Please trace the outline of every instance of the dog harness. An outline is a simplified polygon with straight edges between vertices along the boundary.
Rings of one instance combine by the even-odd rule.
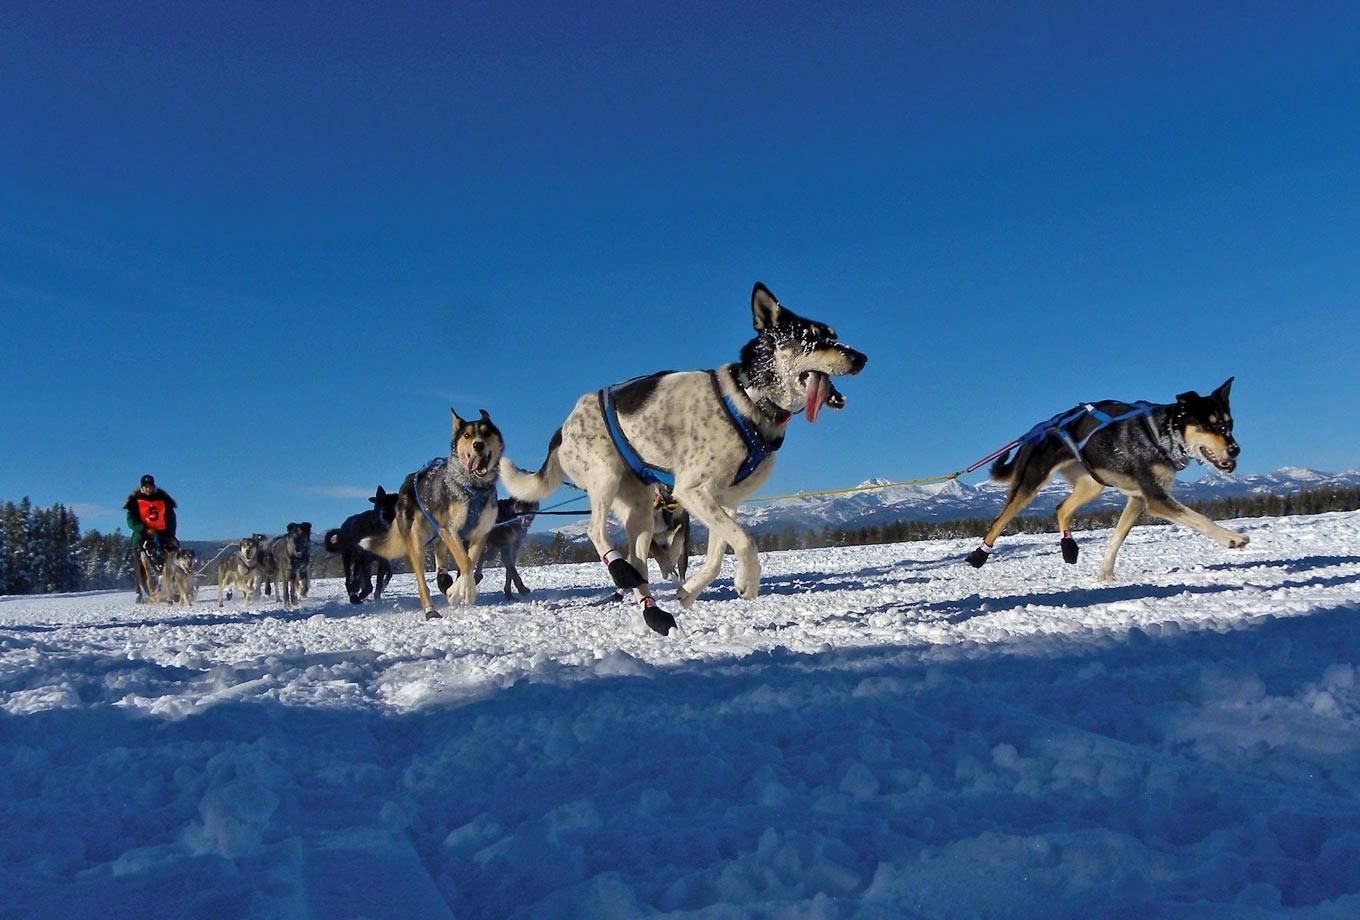
[[[464,525],[456,532],[460,540],[466,540],[480,518],[488,500],[495,498],[496,490],[494,485],[477,488],[458,483],[468,497],[468,511]],[[421,501],[419,488],[421,477],[437,468],[441,469],[447,466],[447,457],[436,457],[415,473],[413,491],[417,505],[433,532],[426,545],[433,543],[437,538],[441,527]]]
[[[617,452],[634,475],[646,485],[673,489],[675,484],[674,472],[644,460],[625,435],[619,422],[614,397],[615,391],[644,378],[638,377],[601,389],[598,394],[602,415]],[[747,479],[760,465],[782,446],[783,436],[767,441],[737,407],[732,399],[722,392],[716,371],[709,369],[708,374],[716,397],[724,408],[730,422],[746,448],[746,456],[730,485],[735,486]],[[788,414],[780,423],[788,421]]]
[[[1189,459],[1185,451],[1179,450],[1170,434],[1164,437],[1158,430],[1152,417],[1155,406],[1145,401],[1127,404],[1132,408],[1114,417],[1090,403],[1085,403],[1035,426],[1018,440],[1017,447],[1034,446],[1051,434],[1056,435],[1070,451],[1074,459],[1099,483],[1106,485],[1092,470],[1082,453],[1090,439],[1097,433],[1114,424],[1137,418],[1142,418],[1154,444],[1172,466],[1178,471],[1184,469]],[[1067,428],[1087,415],[1096,420],[1097,425],[1078,441]]]

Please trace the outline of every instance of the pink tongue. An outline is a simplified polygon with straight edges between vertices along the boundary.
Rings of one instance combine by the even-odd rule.
[[[829,381],[826,375],[816,372],[810,372],[811,375],[807,391],[807,399],[805,407],[805,416],[810,423],[815,422],[821,408],[825,403],[829,389]]]

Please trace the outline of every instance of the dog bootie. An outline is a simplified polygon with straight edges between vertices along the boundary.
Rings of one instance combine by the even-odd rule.
[[[659,607],[651,596],[643,599],[643,615],[647,626],[655,632],[663,636],[668,635],[670,631],[675,629],[677,625],[673,616]]]
[[[616,550],[611,550],[601,559],[606,565],[612,578],[619,589],[626,591],[647,584],[647,579],[640,573]]]
[[[993,549],[985,544],[981,544],[975,550],[966,557],[966,561],[974,568],[980,568],[986,563]]]
[[[430,620],[443,618],[442,615],[432,608],[424,611],[424,616],[427,621]]]
[[[1078,561],[1079,547],[1075,540],[1068,534],[1064,532],[1060,545],[1064,561],[1069,564],[1074,564]]]
[[[436,572],[436,584],[441,594],[447,595],[449,589],[453,584],[454,581],[447,571],[441,569]]]

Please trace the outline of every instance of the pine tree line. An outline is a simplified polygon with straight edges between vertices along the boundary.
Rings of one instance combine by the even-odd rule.
[[[106,535],[94,530],[81,533],[77,516],[69,507],[59,503],[47,508],[35,507],[26,496],[18,503],[7,501],[0,508],[0,594],[24,594],[77,591],[132,586],[130,540],[119,531]]]

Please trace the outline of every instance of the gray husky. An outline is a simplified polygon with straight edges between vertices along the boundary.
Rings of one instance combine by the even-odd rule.
[[[261,588],[264,572],[261,560],[265,535],[257,533],[239,540],[234,551],[223,558],[218,567],[218,606],[223,606],[224,600],[232,598],[233,588],[239,588],[244,599],[251,600],[257,596]]]
[[[718,574],[724,552],[732,546],[738,559],[735,585],[741,598],[753,599],[758,593],[760,567],[755,544],[734,519],[736,506],[767,482],[791,416],[800,409],[813,422],[824,405],[841,409],[845,400],[831,385],[829,376],[859,373],[867,356],[839,342],[834,328],[799,316],[781,305],[763,284],[756,283],[750,300],[755,336],[742,348],[740,362],[705,371],[657,373],[583,395],[550,443],[546,459],[536,474],[520,470],[508,459],[501,461],[501,475],[510,494],[525,501],[538,501],[550,494],[567,476],[588,493],[591,512],[589,536],[618,589],[635,591],[648,627],[665,636],[676,625],[673,617],[654,604],[646,573],[654,526],[655,485],[670,487],[676,501],[708,527],[710,534],[706,565],[679,588],[676,597],[686,609]],[[610,510],[618,512],[629,540],[623,554],[610,545],[607,523]]]
[[[277,590],[277,598],[287,610],[293,608],[305,594],[304,587],[309,577],[311,539],[311,522],[291,522],[287,525],[286,533],[271,540],[268,546],[268,552],[273,561],[274,580]]]
[[[1231,549],[1245,547],[1247,536],[1229,531],[1176,501],[1168,491],[1177,475],[1192,459],[1229,473],[1236,468],[1240,448],[1234,438],[1229,398],[1233,377],[1205,398],[1194,391],[1181,393],[1172,404],[1101,402],[1081,405],[1037,426],[1022,438],[1013,457],[1003,456],[991,467],[992,479],[1009,484],[1007,502],[978,547],[966,559],[975,568],[986,563],[998,536],[1056,473],[1072,483],[1072,493],[1056,510],[1063,557],[1068,564],[1077,562],[1079,548],[1069,532],[1070,519],[1077,509],[1095,499],[1106,487],[1115,487],[1129,498],[1107,547],[1098,577],[1111,580],[1118,550],[1143,511],[1188,527]]]
[[[486,550],[476,566],[476,581],[481,582],[483,564],[489,559],[499,559],[504,567],[505,581],[503,590],[507,601],[512,599],[511,584],[515,586],[521,595],[530,593],[530,589],[524,583],[517,568],[517,560],[539,507],[537,502],[525,502],[515,499],[502,499],[497,502],[497,522],[488,535],[486,542]]]
[[[452,436],[448,458],[438,458],[405,478],[398,494],[394,524],[385,534],[361,538],[358,546],[389,561],[406,555],[416,575],[417,590],[427,620],[441,617],[432,604],[424,576],[425,548],[430,545],[436,559],[437,583],[450,603],[474,604],[476,599],[475,570],[497,516],[496,485],[498,464],[503,454],[503,438],[484,409],[477,420],[465,421],[452,411]],[[455,581],[444,569],[441,543],[456,563],[460,575]]]

